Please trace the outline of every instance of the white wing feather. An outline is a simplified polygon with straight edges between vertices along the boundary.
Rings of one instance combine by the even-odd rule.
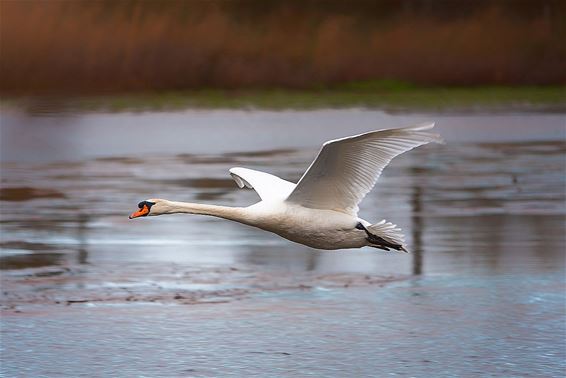
[[[344,138],[329,141],[324,144],[317,157],[302,177],[287,200],[309,208],[334,210],[354,215],[358,213],[358,205],[365,196],[374,186],[382,171],[393,158],[416,147],[432,142],[442,143],[443,139],[439,135],[425,131],[434,128],[434,123],[405,128],[381,130]]]
[[[288,197],[290,193],[294,190],[296,184],[282,179],[276,176],[263,172],[245,168],[235,167],[229,170],[230,174],[240,188],[248,187],[254,189],[258,194],[262,200],[269,200],[276,199],[283,200]]]

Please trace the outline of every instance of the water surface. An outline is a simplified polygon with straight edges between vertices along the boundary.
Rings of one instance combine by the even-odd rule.
[[[230,375],[401,376],[562,376],[566,367],[564,300],[565,131],[563,114],[545,113],[390,114],[362,109],[297,112],[189,111],[170,113],[62,114],[25,114],[5,110],[1,115],[2,188],[0,192],[2,235],[0,261],[2,272],[2,373],[8,376],[78,376],[109,375],[119,370],[122,376],[226,376]],[[240,206],[259,200],[252,190],[239,190],[226,172],[234,165],[261,169],[296,182],[325,140],[379,128],[402,126],[435,120],[448,144],[422,147],[394,160],[361,206],[361,216],[372,221],[386,219],[403,227],[413,254],[406,255],[366,249],[323,253],[242,225],[204,217],[179,215],[130,221],[126,218],[140,200],[153,197]]]

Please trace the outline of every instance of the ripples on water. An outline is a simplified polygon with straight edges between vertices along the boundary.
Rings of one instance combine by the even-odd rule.
[[[446,368],[447,375],[491,374],[500,375],[559,375],[564,367],[564,264],[565,164],[564,119],[562,115],[434,115],[394,116],[369,111],[289,112],[196,112],[173,114],[128,114],[30,118],[4,113],[2,125],[2,253],[3,307],[9,316],[3,330],[5,368],[8,375],[26,367],[30,376],[65,368],[82,372],[79,362],[50,353],[52,346],[80,343],[78,355],[84,360],[92,351],[86,339],[104,343],[99,358],[135,375],[144,372],[161,373],[149,363],[154,344],[162,345],[167,375],[224,375],[257,364],[257,373],[292,371],[299,374],[336,375],[347,370],[354,375],[371,375],[378,367],[392,373],[425,376]],[[226,172],[232,165],[261,169],[296,182],[325,140],[388,125],[400,126],[438,118],[438,130],[449,143],[420,148],[394,160],[361,207],[361,216],[369,220],[387,219],[404,228],[412,255],[382,253],[371,250],[318,252],[255,229],[217,219],[182,215],[128,221],[127,216],[140,200],[153,197],[238,206],[254,203],[258,198],[252,190],[239,190]],[[124,359],[110,357],[124,342],[113,338],[114,331],[136,341]],[[16,313],[35,309],[52,314],[48,324],[39,318],[21,319]],[[200,308],[173,305],[228,301],[232,304]],[[68,324],[83,329],[75,335],[57,336]],[[141,311],[131,303],[171,305]],[[37,354],[20,355],[31,345],[37,346]],[[129,364],[148,357],[138,370]],[[378,288],[388,281],[403,278],[401,282]],[[109,334],[101,338],[98,332],[108,326]],[[300,335],[288,327],[300,323]],[[223,363],[213,359],[222,352]],[[537,125],[539,138],[530,130]],[[123,307],[107,312],[110,305]],[[162,316],[174,318],[173,325]]]

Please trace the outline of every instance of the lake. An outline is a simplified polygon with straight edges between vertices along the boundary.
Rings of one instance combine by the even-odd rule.
[[[415,376],[563,376],[566,368],[565,265],[565,189],[566,115],[542,112],[392,113],[361,109],[294,111],[197,110],[129,113],[26,112],[3,108],[0,114],[1,199],[2,361],[0,373],[5,376],[148,376]],[[313,250],[259,230],[213,218],[183,215],[127,220],[142,199],[156,198],[237,206],[252,204],[259,199],[253,190],[238,190],[227,169],[238,166],[264,170],[296,183],[324,141],[376,129],[407,126],[433,120],[447,144],[424,146],[394,159],[361,205],[360,217],[376,222],[384,218],[402,227],[412,254],[390,253],[369,248],[329,252]]]

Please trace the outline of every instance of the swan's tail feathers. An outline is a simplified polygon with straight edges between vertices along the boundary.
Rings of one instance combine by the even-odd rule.
[[[403,234],[401,229],[394,224],[383,220],[380,222],[367,227],[368,235],[368,241],[370,242],[372,247],[387,250],[394,250],[407,253],[409,252],[405,243]]]

